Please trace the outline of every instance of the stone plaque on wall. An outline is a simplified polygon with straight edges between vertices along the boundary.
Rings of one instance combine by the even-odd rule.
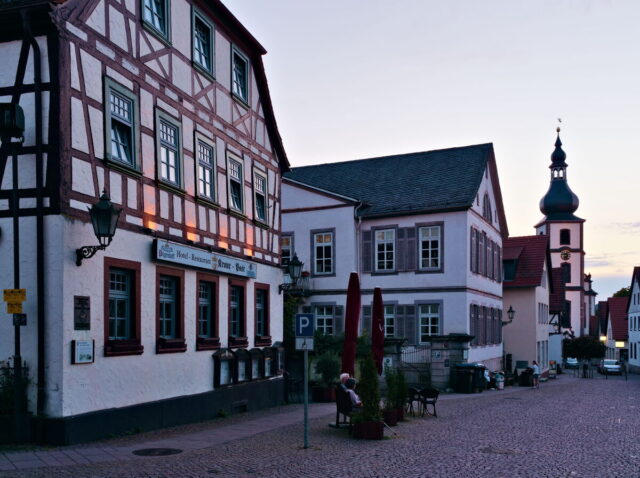
[[[86,296],[74,296],[74,330],[90,330],[90,297]]]

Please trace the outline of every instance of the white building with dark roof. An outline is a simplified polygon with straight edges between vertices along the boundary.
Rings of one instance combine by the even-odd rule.
[[[403,357],[418,357],[431,363],[431,377],[435,386],[448,386],[452,364],[466,362],[482,362],[492,370],[502,369],[502,241],[507,228],[492,144],[465,147],[295,168],[283,177],[283,259],[297,254],[309,279],[309,291],[301,310],[315,312],[318,330],[328,334],[340,334],[344,328],[344,309],[349,272],[359,271],[361,280],[363,333],[370,328],[373,287],[382,287],[385,309],[385,337],[404,341]]]

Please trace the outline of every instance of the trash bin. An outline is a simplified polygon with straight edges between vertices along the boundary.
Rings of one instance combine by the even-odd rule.
[[[529,387],[533,386],[533,369],[531,368],[526,368],[520,373],[519,378],[519,385],[522,386],[529,386]]]
[[[486,388],[486,382],[484,376],[485,367],[482,365],[471,363],[469,364],[457,364],[454,368],[454,390],[458,393],[471,393],[482,392],[482,390]]]
[[[497,390],[503,390],[504,388],[505,377],[503,373],[498,371],[495,375],[495,379],[496,385]]]

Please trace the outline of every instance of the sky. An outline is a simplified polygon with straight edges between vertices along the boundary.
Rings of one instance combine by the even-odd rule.
[[[264,58],[275,114],[288,157],[292,167],[492,142],[494,146],[510,236],[535,234],[533,226],[542,218],[538,203],[548,189],[550,156],[555,140],[555,129],[561,117],[561,137],[567,157],[569,186],[581,198],[577,216],[585,219],[586,272],[591,272],[599,300],[605,300],[615,291],[630,284],[633,267],[640,264],[640,252],[637,247],[640,228],[635,185],[640,179],[640,27],[640,3],[636,0],[439,0],[325,0],[318,2],[299,0],[222,0],[268,51]]]

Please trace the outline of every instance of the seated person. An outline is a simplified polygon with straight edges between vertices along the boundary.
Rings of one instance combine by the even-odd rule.
[[[340,377],[339,385],[342,390],[346,391],[347,389],[346,385],[345,385],[347,381],[350,377],[349,373],[341,373],[339,379]]]
[[[346,380],[345,385],[347,389],[346,391],[350,398],[353,407],[362,407],[362,403],[359,397],[356,393],[354,389],[355,389],[356,383],[355,379],[351,378]]]

